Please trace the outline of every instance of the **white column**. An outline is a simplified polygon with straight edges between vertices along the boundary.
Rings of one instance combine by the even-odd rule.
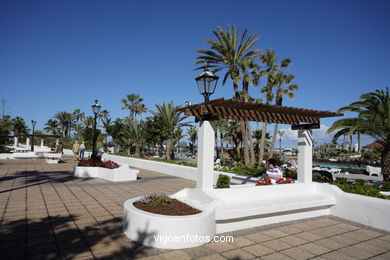
[[[201,121],[199,125],[198,138],[198,147],[197,170],[197,187],[203,191],[213,189],[214,179],[214,156],[215,134],[215,121]]]
[[[18,145],[18,137],[15,136],[14,139],[14,147],[16,148]]]
[[[41,142],[40,146],[43,147],[44,145],[44,138],[41,138]]]
[[[26,137],[26,146],[29,146],[30,144],[30,137]]]
[[[312,130],[308,130],[302,129],[298,131],[298,182],[303,183],[311,183],[312,181],[312,147],[313,143],[312,134]]]
[[[59,138],[57,138],[56,141],[56,148],[59,144]]]

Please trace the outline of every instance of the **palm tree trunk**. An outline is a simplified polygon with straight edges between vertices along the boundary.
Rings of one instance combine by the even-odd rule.
[[[221,151],[221,156],[223,156],[224,152],[223,136],[223,135],[220,131],[220,137]]]
[[[350,136],[350,152],[354,151],[353,150],[353,144],[352,133]]]
[[[262,146],[260,146],[259,157],[259,165],[261,165],[264,158],[265,142],[266,133],[267,123],[263,122],[262,127],[262,133],[260,145]]]
[[[248,121],[246,121],[247,130],[249,139],[250,149],[250,158],[251,156],[250,160],[253,165],[254,165],[256,161],[254,149],[254,146],[252,134],[252,130],[250,126],[250,122]]]
[[[166,158],[168,159],[172,159],[172,155],[173,141],[174,140],[171,139],[167,140],[167,142],[166,147],[167,145],[166,154]]]
[[[244,153],[244,159],[245,165],[248,165],[250,161],[249,158],[248,146],[247,137],[245,126],[245,122],[244,120],[240,120],[240,125],[242,137]]]
[[[278,124],[276,123],[274,127],[274,132],[272,140],[271,148],[269,158],[273,158],[274,150],[276,144],[277,134],[278,128]]]
[[[381,158],[381,169],[383,176],[383,181],[387,181],[386,182],[390,181],[390,145],[386,144],[385,143]]]
[[[357,136],[358,140],[358,153],[361,154],[361,140],[360,133],[356,134],[359,136]]]

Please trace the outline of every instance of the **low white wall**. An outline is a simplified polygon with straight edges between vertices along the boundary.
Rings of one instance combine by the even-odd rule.
[[[389,218],[390,220],[390,200],[381,199],[372,197],[349,193],[343,191],[335,185],[315,183],[317,190],[320,192],[326,193],[335,197],[336,201],[336,205],[331,208],[330,214],[342,218],[376,228],[388,231],[390,231]]]
[[[134,158],[130,157],[113,155],[107,154],[103,154],[102,158],[104,159],[113,161],[119,164],[127,164],[131,167],[147,170],[153,171],[161,173],[195,181],[197,180],[197,168],[193,167],[178,165],[169,163],[161,162],[150,160]],[[253,183],[252,184],[256,182],[258,178],[240,175],[235,174],[226,172],[214,171],[214,184],[215,184],[220,174],[227,175],[231,177],[231,184]]]

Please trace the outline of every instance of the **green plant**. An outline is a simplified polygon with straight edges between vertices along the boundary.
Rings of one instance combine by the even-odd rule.
[[[230,177],[226,175],[220,174],[217,181],[216,187],[219,188],[229,188],[230,186]]]
[[[355,185],[364,185],[365,181],[366,180],[360,179],[356,179],[355,181]]]
[[[347,183],[347,179],[342,177],[336,177],[336,181],[335,179],[336,184],[346,184]]]
[[[140,202],[149,206],[155,207],[157,206],[169,204],[172,202],[172,199],[168,197],[165,193],[154,193],[142,197],[138,202]]]
[[[297,171],[292,171],[288,169],[284,169],[283,174],[284,177],[287,178],[295,179],[296,181],[297,177]]]
[[[359,185],[341,184],[336,184],[337,186],[345,192],[358,194],[366,196],[375,197],[379,198],[390,199],[390,196],[385,196],[379,193],[380,190],[377,188],[373,186],[369,185]]]
[[[387,182],[383,182],[382,187],[382,191],[390,191],[390,182],[389,181]]]

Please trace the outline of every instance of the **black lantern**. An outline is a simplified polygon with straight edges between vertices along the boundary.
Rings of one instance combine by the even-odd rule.
[[[35,120],[31,120],[32,126],[33,126],[32,135],[32,140],[31,140],[32,142],[31,147],[31,151],[34,151],[34,135],[36,122]]]
[[[204,69],[204,73],[203,71],[202,74],[196,78],[195,79],[197,83],[199,91],[204,97],[205,98],[205,102],[209,101],[209,97],[214,93],[219,77],[215,75],[214,74],[214,73],[208,70],[208,66],[206,62]]]
[[[100,111],[101,107],[102,106],[98,104],[98,100],[95,100],[95,104],[91,106],[94,114],[94,125],[93,132],[92,149],[92,154],[91,158],[95,158],[97,157],[96,142],[97,137],[96,135],[97,117]]]

